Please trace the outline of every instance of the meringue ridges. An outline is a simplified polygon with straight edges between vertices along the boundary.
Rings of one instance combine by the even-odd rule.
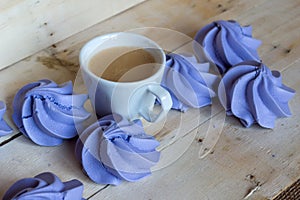
[[[216,75],[209,73],[209,63],[199,63],[194,55],[185,55],[179,54],[171,53],[166,55],[166,64],[164,74],[162,80],[161,85],[168,90],[171,96],[173,104],[171,108],[182,111],[186,111],[190,107],[195,108],[199,108],[211,104],[211,98],[215,96],[215,92],[213,90],[213,85],[217,82],[218,78]]]
[[[79,181],[75,179],[67,182],[63,182],[55,175],[49,172],[45,172],[36,176],[33,178],[25,178],[18,181],[11,186],[4,195],[3,200],[26,200],[30,199],[32,200],[36,199],[53,200],[85,200],[82,198],[83,190],[83,184]]]
[[[2,101],[0,101],[0,136],[3,136],[11,133],[14,131],[9,126],[3,119],[3,117],[6,111],[6,106],[4,102]]]
[[[253,123],[257,123],[261,126],[267,128],[273,128],[275,124],[275,120],[280,117],[285,117],[292,116],[288,104],[289,100],[294,96],[295,92],[294,90],[282,84],[282,79],[279,71],[272,71],[262,63],[254,61],[245,61],[233,67],[226,73],[222,79],[218,89],[218,96],[223,106],[226,110],[227,114],[236,116],[245,127],[250,127]]]
[[[211,23],[205,26],[199,30],[194,38],[196,42],[200,43],[207,58],[214,63],[215,63],[219,71],[222,75],[229,69],[233,66],[239,63],[244,61],[251,60],[260,61],[257,51],[257,49],[260,45],[262,41],[252,38],[252,26],[247,26],[243,27],[239,25],[236,21],[231,20],[227,21],[223,20],[219,20]],[[201,54],[200,50],[194,46],[194,49],[197,54]]]
[[[127,121],[127,120],[119,115],[114,114],[103,117],[83,131],[77,142],[75,151],[77,158],[81,163],[84,171],[94,182],[101,184],[109,184],[118,185],[123,180],[133,182],[152,174],[150,168],[158,162],[161,154],[156,149],[160,143],[154,139],[155,138],[145,133],[142,124],[140,120],[135,120],[132,122]]]
[[[50,80],[41,80],[39,81],[28,84],[19,90],[14,99],[13,104],[13,119],[20,131],[38,145],[47,146],[55,146],[61,144],[64,139],[69,139],[74,137],[78,134],[74,123],[81,123],[91,115],[83,107],[84,103],[87,99],[87,95],[83,94],[73,94],[72,82],[70,81],[62,85],[58,85],[54,82]]]

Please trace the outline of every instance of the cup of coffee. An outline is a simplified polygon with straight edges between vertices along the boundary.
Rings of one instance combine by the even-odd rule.
[[[165,56],[164,52],[155,42],[144,36],[132,33],[124,32],[117,32],[104,35],[94,38],[84,45],[80,52],[79,61],[83,79],[88,91],[89,97],[96,113],[100,117],[113,113],[118,113],[129,120],[133,120],[142,117],[150,122],[154,122],[158,121],[166,116],[172,105],[172,101],[170,95],[160,84],[164,72],[165,60]],[[153,109],[157,98],[160,103],[161,107],[158,111]]]

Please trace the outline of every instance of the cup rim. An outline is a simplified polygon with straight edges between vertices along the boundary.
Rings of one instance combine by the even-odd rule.
[[[163,71],[165,67],[166,62],[165,58],[165,54],[161,47],[154,41],[145,36],[139,34],[127,32],[111,32],[113,33],[109,33],[102,35],[97,36],[88,41],[88,42],[84,44],[84,46],[80,49],[79,58],[80,69],[84,70],[87,73],[95,79],[104,83],[115,84],[119,84],[130,85],[149,81],[149,79],[152,79],[161,75],[161,71]],[[160,53],[162,56],[162,63],[155,63],[160,65],[159,69],[153,74],[150,76],[144,79],[136,81],[124,82],[117,82],[104,79],[96,75],[91,71],[89,70],[87,65],[83,65],[83,56],[86,56],[84,55],[83,55],[87,48],[94,42],[100,39],[111,38],[109,37],[120,35],[120,34],[124,34],[129,35],[136,37],[138,37],[147,41],[157,49],[158,49]]]

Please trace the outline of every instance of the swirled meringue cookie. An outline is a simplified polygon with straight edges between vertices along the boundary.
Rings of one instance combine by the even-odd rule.
[[[10,134],[14,131],[9,126],[4,120],[3,117],[6,111],[6,106],[4,102],[2,101],[0,101],[0,136],[4,136],[8,134]]]
[[[58,86],[55,82],[48,80],[39,80],[41,81],[30,83],[19,90],[14,99],[13,104],[14,113],[13,114],[13,120],[21,132],[35,143],[42,146],[55,146],[61,144],[64,139],[69,139],[75,137],[77,134],[75,123],[81,123],[91,115],[84,109],[83,104],[87,99],[87,95],[83,94],[72,94],[72,85],[71,81]]]
[[[36,176],[33,178],[25,178],[18,181],[12,185],[4,195],[3,200],[33,200],[37,199],[50,200],[85,200],[82,198],[83,190],[83,185],[80,181],[76,180],[72,180],[67,182],[63,182],[55,175],[49,172],[45,172]]]
[[[184,112],[190,107],[195,108],[199,108],[211,104],[211,98],[215,96],[215,92],[213,90],[213,86],[219,78],[216,75],[209,73],[209,63],[198,63],[197,59],[192,55],[184,55],[172,53],[166,55],[166,65],[164,73],[162,80],[161,85],[168,90],[171,96],[173,102],[172,109],[180,110]]]
[[[288,104],[289,100],[294,96],[295,92],[294,90],[282,84],[282,80],[280,72],[276,71],[271,71],[268,67],[261,63],[254,61],[247,61],[239,64],[230,69],[224,76],[221,81],[218,90],[218,96],[228,115],[233,115],[240,119],[241,123],[246,127],[250,127],[254,122],[265,128],[274,128],[275,120],[280,117],[285,117],[292,116]]]
[[[260,59],[258,55],[257,50],[261,43],[261,41],[254,38],[252,38],[252,26],[247,26],[243,27],[239,25],[236,21],[230,20],[228,21],[220,20],[211,23],[205,26],[198,31],[194,39],[201,45],[208,59],[215,63],[221,74],[223,74],[230,68],[234,65],[244,61],[250,60],[254,60],[259,61]],[[195,49],[196,53],[202,53],[196,50]]]
[[[150,168],[158,162],[161,154],[156,149],[159,143],[155,138],[145,133],[141,121],[137,120],[130,122],[118,115],[109,115],[100,119],[85,130],[80,136],[77,142],[75,151],[78,159],[81,163],[86,174],[95,182],[101,184],[109,184],[118,185],[123,180],[133,182],[145,177],[151,174]]]

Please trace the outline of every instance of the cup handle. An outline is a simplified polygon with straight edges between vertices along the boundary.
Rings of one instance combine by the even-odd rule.
[[[170,95],[169,92],[158,84],[151,84],[147,86],[147,92],[149,92],[152,94],[160,101],[161,105],[161,109],[159,113],[157,114],[156,114],[149,108],[145,107],[140,109],[139,112],[140,115],[150,122],[155,122],[159,121],[166,116],[169,110],[171,109],[172,105],[172,100]]]

